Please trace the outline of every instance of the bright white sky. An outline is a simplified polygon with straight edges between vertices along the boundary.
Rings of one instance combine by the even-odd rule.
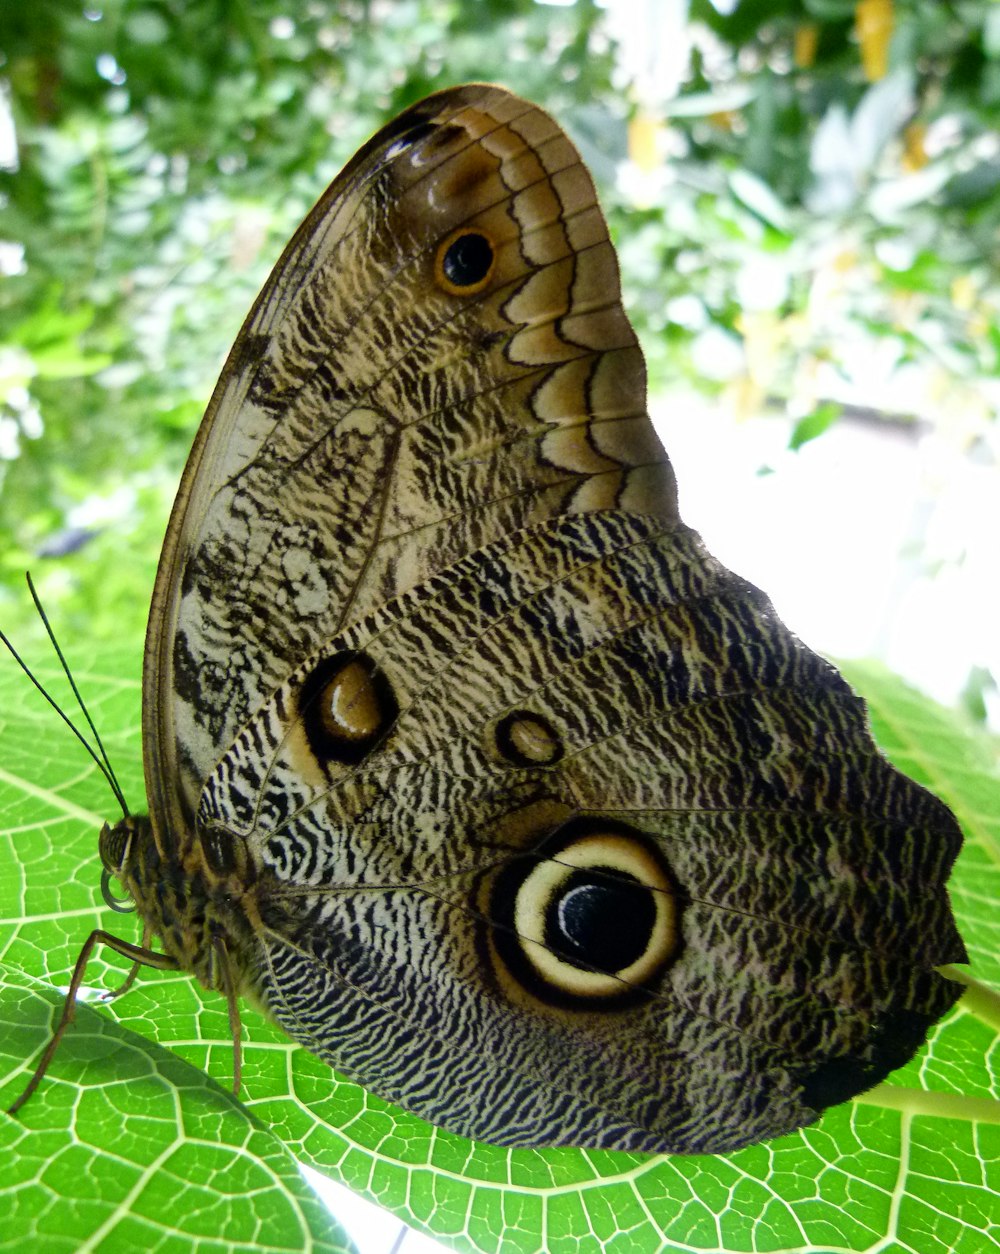
[[[995,466],[979,465],[934,436],[843,421],[795,453],[786,450],[791,423],[775,417],[751,419],[736,425],[719,407],[696,397],[687,402],[665,397],[653,403],[654,419],[678,474],[682,513],[721,561],[765,590],[784,621],[809,645],[830,658],[874,657],[941,702],[954,704],[975,664],[1000,675],[1000,474]],[[1000,728],[1000,703],[990,710],[994,725]],[[762,476],[757,471],[766,464],[776,473]]]

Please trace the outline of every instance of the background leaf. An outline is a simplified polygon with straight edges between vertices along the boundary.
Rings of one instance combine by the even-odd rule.
[[[1000,1248],[1000,1019],[964,1000],[932,1033],[928,1048],[871,1095],[828,1112],[812,1129],[727,1156],[658,1157],[567,1150],[508,1152],[443,1133],[346,1082],[248,1010],[243,1107],[149,1041],[156,1041],[224,1086],[231,1084],[232,1050],[224,1001],[181,974],[145,972],[128,995],[96,1013],[85,1007],[19,1125],[1,1119],[16,1204],[12,1243],[37,1237],[40,1214],[59,1231],[75,1232],[84,1212],[95,1229],[119,1221],[122,1197],[104,1187],[105,1177],[122,1190],[119,1162],[170,1164],[169,1185],[141,1190],[143,1224],[164,1233],[179,1225],[176,1177],[188,1170],[195,1237],[206,1213],[225,1221],[218,1234],[247,1232],[262,1188],[278,1215],[297,1214],[304,1233],[312,1212],[273,1166],[276,1139],[296,1157],[394,1211],[405,1221],[468,1249],[563,1252],[677,1250],[894,1250],[933,1254]],[[134,922],[100,907],[96,832],[109,800],[106,786],[40,700],[23,714],[7,716],[0,731],[2,950],[10,978],[0,1000],[8,1075],[2,1094],[8,1101],[25,1081],[26,1065],[46,1041],[55,998],[38,999],[29,980],[64,988],[81,943],[98,924],[134,939]],[[853,666],[847,673],[869,697],[875,729],[896,763],[939,792],[956,809],[968,837],[952,880],[953,902],[977,981],[1000,988],[1000,784],[991,767],[991,743],[878,668]],[[138,789],[138,681],[120,677],[138,668],[139,641],[129,650],[73,649],[81,682],[129,794]],[[88,1158],[86,1196],[54,1196],[68,1180],[59,1166],[72,1151]],[[25,707],[25,680],[8,661],[0,672],[0,709]],[[105,953],[88,970],[87,987],[114,987],[125,961]],[[247,1160],[264,1152],[257,1187],[246,1194]],[[171,1157],[184,1146],[183,1169]]]
[[[85,1248],[158,1250],[183,1246],[191,1250],[353,1251],[351,1244],[308,1185],[282,1143],[201,1072],[82,1005],[66,1048],[22,1120],[0,1119],[0,1141],[6,1166],[0,1196],[7,1221],[0,1236],[0,1249],[22,1250],[27,1242],[47,1252]],[[7,1075],[25,1081],[24,1061],[61,1009],[61,997],[43,994],[15,971],[0,982],[1,1055]],[[17,1084],[4,1086],[4,1101],[16,1094]]]
[[[818,437],[838,420],[841,414],[841,407],[829,401],[796,422],[789,440],[789,448],[794,451],[809,441]]]

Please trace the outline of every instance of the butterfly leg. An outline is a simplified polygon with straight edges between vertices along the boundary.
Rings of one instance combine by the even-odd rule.
[[[234,1061],[233,1090],[234,1096],[238,1096],[241,1088],[242,1064],[241,1021],[238,1000],[238,994],[234,980],[232,963],[224,937],[220,935],[212,937],[213,969],[213,986],[221,990],[226,999],[228,1011],[229,1025],[234,1047]]]
[[[116,988],[107,991],[99,998],[103,1002],[110,1002],[119,998],[129,991],[140,970],[146,963],[137,960],[133,964],[123,983]],[[152,940],[152,929],[146,929],[143,935],[142,948],[148,951]]]
[[[124,991],[130,985],[139,966],[147,966],[165,970],[178,970],[178,962],[171,957],[131,943],[98,928],[91,933],[81,950],[76,962],[60,1020],[25,1089],[8,1109],[7,1114],[15,1115],[35,1091],[44,1075],[65,1032],[75,1018],[76,999],[84,977],[87,965],[97,945],[103,944],[133,961],[135,967],[116,994]],[[144,935],[144,943],[151,938]]]

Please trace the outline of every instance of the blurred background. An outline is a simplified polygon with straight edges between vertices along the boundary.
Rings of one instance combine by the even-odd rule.
[[[0,623],[29,631],[22,572],[29,566],[66,644],[141,633],[167,511],[202,409],[245,312],[288,235],[343,162],[384,120],[429,91],[468,79],[498,80],[544,105],[568,128],[594,171],[620,251],[626,303],[650,359],[651,407],[679,474],[684,514],[725,562],[766,589],[792,628],[829,655],[878,657],[934,696],[1000,728],[1000,471],[1000,6],[984,0],[591,0],[555,4],[524,0],[307,0],[194,0],[36,0],[2,9],[0,33]]]

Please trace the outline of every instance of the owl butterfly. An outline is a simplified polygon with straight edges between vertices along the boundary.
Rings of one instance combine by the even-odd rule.
[[[562,129],[543,111],[497,87],[465,85],[410,107],[363,147],[323,196],[285,250],[237,340],[195,441],[167,532],[154,593],[145,654],[143,730],[149,817],[129,817],[101,833],[100,856],[143,918],[147,949],[117,945],[139,961],[186,970],[230,1000],[250,996],[295,1040],[377,1093],[449,1130],[506,1146],[570,1145],[648,1151],[723,1152],[804,1126],[908,1060],[960,989],[933,968],[965,958],[944,885],[962,837],[947,808],[884,761],[869,736],[864,706],[834,669],[788,633],[761,592],[722,568],[678,517],[674,474],[647,416],[644,360],[621,303],[617,262],[588,172]]]

